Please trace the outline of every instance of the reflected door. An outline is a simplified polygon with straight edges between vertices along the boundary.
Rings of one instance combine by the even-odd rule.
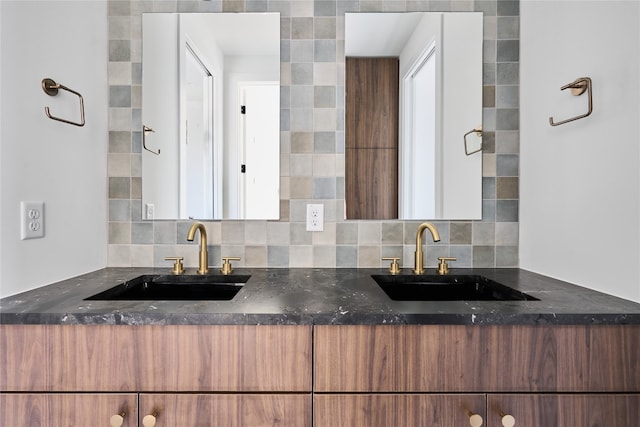
[[[189,46],[187,45],[185,66],[186,86],[185,94],[186,114],[186,135],[183,150],[185,161],[181,163],[181,192],[180,196],[181,218],[213,218],[213,171],[212,110],[212,74]]]
[[[402,167],[403,173],[401,199],[402,209],[400,218],[438,218],[443,214],[440,206],[441,196],[441,188],[439,174],[439,163],[438,158],[440,150],[436,143],[436,92],[437,88],[436,79],[436,62],[435,45],[432,45],[416,63],[411,71],[403,80],[405,101],[404,120],[405,143],[403,145]]]
[[[279,84],[268,82],[258,83],[245,83],[240,86],[241,113],[240,148],[240,158],[242,162],[240,170],[240,216],[244,219],[279,219]]]

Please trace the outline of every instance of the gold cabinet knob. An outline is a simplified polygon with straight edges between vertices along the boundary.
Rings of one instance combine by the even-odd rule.
[[[396,274],[400,273],[399,263],[398,262],[400,258],[396,257],[383,257],[382,260],[386,260],[391,261],[391,263],[388,271],[392,274]]]
[[[483,419],[481,415],[469,412],[469,422],[471,427],[481,427],[483,424]]]
[[[449,265],[448,267],[447,261],[454,261],[457,259],[454,257],[438,257],[439,263],[437,271],[439,275],[445,275],[449,273]]]
[[[150,414],[143,417],[142,423],[144,427],[153,427],[156,425],[156,421],[157,413],[153,413],[155,414]]]
[[[183,261],[184,257],[165,257],[165,260],[173,260],[175,261],[172,269],[172,273],[175,275],[180,275],[184,273],[184,268]]]
[[[239,257],[222,257],[223,263],[222,267],[220,271],[223,275],[228,275],[233,273],[233,270],[232,265],[230,261],[235,260],[237,260],[235,261],[242,259]]]
[[[120,414],[112,415],[110,418],[110,426],[113,427],[120,427],[124,424],[124,420],[125,412],[121,412]]]
[[[514,427],[515,425],[515,419],[512,415],[508,414],[500,413],[501,418],[501,422],[503,427]]]

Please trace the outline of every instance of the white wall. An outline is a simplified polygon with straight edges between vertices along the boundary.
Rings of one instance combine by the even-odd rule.
[[[442,55],[442,135],[442,193],[442,218],[461,219],[469,218],[482,219],[482,151],[469,156],[465,154],[463,137],[465,133],[478,127],[482,122],[482,65],[483,45],[482,41],[483,23],[480,13],[470,14],[443,14]],[[470,150],[478,146],[478,138],[475,133],[468,136]]]
[[[482,124],[482,42],[483,22],[481,13],[446,13],[442,14],[426,13],[400,55],[401,103],[413,102],[403,94],[404,79],[429,44],[436,42],[436,114],[435,153],[436,161],[434,197],[435,212],[427,216],[439,218],[482,218],[482,156],[480,152],[470,156],[465,155],[463,134]],[[401,217],[410,218],[428,211],[428,207],[411,210],[411,198],[410,183],[402,182],[403,192],[409,192],[408,198],[401,194]],[[428,155],[409,151],[401,145],[403,164],[410,165],[415,157],[422,158]],[[413,171],[413,178],[423,182],[428,178],[425,171]],[[471,148],[480,144],[476,134],[469,136]],[[401,124],[401,141],[411,127]],[[422,187],[413,190],[420,194]]]
[[[638,82],[640,73],[640,1],[536,1],[521,1],[521,100],[520,267],[640,302],[640,91]],[[586,94],[575,97],[559,88],[583,75],[593,78],[594,114],[584,119],[556,127],[548,125],[549,115],[558,121],[587,111]]]
[[[2,182],[3,160],[2,151],[2,119],[3,115],[2,102],[3,97],[2,72],[2,59],[1,55],[2,49],[2,33],[0,30],[0,297],[3,297],[2,284],[2,249],[3,245],[1,236],[3,236],[5,231],[3,228],[3,211]],[[0,25],[3,20],[3,9],[0,4]]]
[[[142,95],[142,124],[155,131],[146,135],[146,146],[155,152],[160,151],[158,155],[143,149],[142,154],[143,174],[142,181],[143,207],[143,218],[146,218],[146,204],[154,204],[154,219],[179,218],[179,142],[180,134],[179,119],[179,78],[178,15],[167,13],[157,14],[143,14],[143,62],[149,66],[144,67],[142,73],[143,88]]]
[[[106,168],[108,104],[107,65],[107,7],[105,1],[6,1],[0,1],[0,111],[0,217],[0,298],[107,266],[107,173]],[[45,238],[20,241],[19,205],[21,200],[40,200],[45,202]],[[83,94],[85,104],[86,126],[77,127],[50,120],[44,115],[44,106],[50,106],[53,115],[79,117],[77,98],[70,94],[49,97],[40,88],[41,80],[46,76]]]

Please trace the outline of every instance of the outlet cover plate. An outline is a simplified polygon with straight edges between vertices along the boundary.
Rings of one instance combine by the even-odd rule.
[[[21,239],[24,240],[44,237],[44,202],[40,201],[21,201]]]
[[[306,231],[324,231],[324,204],[307,204],[306,227]]]

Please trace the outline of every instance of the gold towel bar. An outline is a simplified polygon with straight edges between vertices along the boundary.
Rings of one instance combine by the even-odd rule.
[[[585,114],[577,116],[564,120],[555,123],[553,117],[549,117],[549,122],[551,126],[557,126],[589,116],[593,111],[592,88],[592,80],[588,77],[582,77],[577,79],[573,82],[561,87],[561,91],[570,88],[573,95],[576,96],[582,95],[587,90],[588,98],[588,110]]]
[[[56,83],[55,81],[49,78],[43,79],[41,84],[44,92],[50,96],[54,96],[58,94],[59,89],[62,89],[72,93],[78,96],[80,104],[81,122],[75,122],[53,116],[50,113],[49,107],[45,107],[45,114],[51,119],[59,121],[65,123],[81,127],[84,126],[85,122],[84,104],[82,95],[79,93],[61,84]]]

